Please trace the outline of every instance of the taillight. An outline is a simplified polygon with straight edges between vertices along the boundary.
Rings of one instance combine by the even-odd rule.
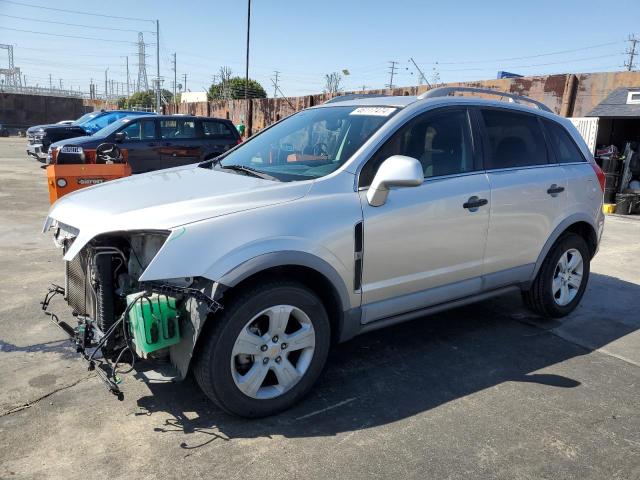
[[[237,140],[237,145],[241,144],[243,141],[241,137],[240,136]]]
[[[591,163],[593,169],[596,174],[597,177],[602,191],[604,192],[605,188],[605,175],[601,168],[594,162],[595,163]]]

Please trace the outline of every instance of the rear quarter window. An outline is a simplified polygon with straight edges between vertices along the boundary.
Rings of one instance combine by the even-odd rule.
[[[523,167],[548,164],[546,145],[542,129],[537,116],[517,112],[495,109],[482,109],[481,115],[484,122],[487,144],[487,154],[485,160],[485,169],[498,169]]]
[[[557,163],[585,162],[586,160],[573,139],[563,126],[555,122],[545,119],[543,122],[547,131],[551,149]]]
[[[204,120],[202,122],[202,126],[203,134],[205,138],[234,138],[234,134],[229,125],[223,122],[218,121]]]

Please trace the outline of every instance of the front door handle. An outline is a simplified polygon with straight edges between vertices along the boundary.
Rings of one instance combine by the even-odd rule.
[[[463,208],[468,209],[471,211],[477,211],[479,207],[483,206],[489,203],[487,199],[480,198],[476,196],[472,196],[463,204]]]
[[[564,191],[564,187],[556,185],[557,184],[553,184],[547,189],[547,193],[552,196],[555,197],[560,193]]]

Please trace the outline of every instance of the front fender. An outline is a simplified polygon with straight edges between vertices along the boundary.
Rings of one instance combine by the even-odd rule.
[[[140,277],[141,281],[149,281],[185,277],[201,277],[231,286],[261,269],[290,264],[309,267],[321,273],[335,285],[345,310],[360,306],[359,293],[348,287],[353,282],[354,270],[354,226],[358,221],[359,210],[355,208],[350,212],[345,208],[328,210],[339,214],[328,214],[321,218],[291,204],[245,212],[241,215],[229,215],[179,227],[174,230]]]
[[[334,266],[320,256],[308,252],[297,250],[284,250],[263,253],[248,259],[230,270],[219,278],[219,283],[229,287],[233,287],[245,279],[261,271],[271,268],[288,265],[304,266],[320,273],[328,279],[334,287],[339,296],[342,310],[346,311],[352,308],[349,292],[345,283],[346,269],[342,268],[338,271]]]

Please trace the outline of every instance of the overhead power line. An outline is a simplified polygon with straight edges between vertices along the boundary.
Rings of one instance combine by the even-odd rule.
[[[22,20],[31,21],[50,24],[55,24],[78,27],[94,29],[103,30],[117,31],[128,32],[133,32],[137,33],[141,30],[133,29],[126,29],[110,27],[72,23],[56,21],[39,19],[4,14],[0,14],[0,16],[5,17]],[[145,33],[155,34],[155,32],[149,31],[142,31]]]
[[[109,42],[114,43],[137,44],[137,42],[110,39],[106,39],[93,37],[89,37],[73,35],[57,34],[45,32],[41,32],[29,30],[17,29],[8,27],[0,26],[0,30],[1,29],[20,32],[59,37],[80,39],[98,41]],[[145,45],[156,45],[153,43],[149,43]]]
[[[442,65],[471,64],[476,63],[487,63],[507,61],[519,60],[549,56],[570,53],[608,46],[621,44],[623,41],[618,41],[614,42],[611,42],[587,46],[574,49],[565,50],[538,54],[525,56],[478,60],[470,60],[450,62],[436,62]]]
[[[523,65],[508,65],[500,66],[500,68],[509,69],[528,68],[564,64],[568,64],[578,62],[604,58],[610,58],[616,55],[616,52],[611,54],[603,55],[566,60],[551,62]],[[488,67],[473,67],[454,69],[444,69],[440,71],[447,72],[472,71],[483,71],[494,70],[493,65]]]
[[[75,10],[64,9],[32,4],[10,0],[0,0],[0,2],[23,6],[33,8],[75,14],[92,16],[96,17],[109,18],[115,19],[136,21],[151,22],[155,22],[154,20],[132,17],[119,16],[104,14],[100,14],[94,13]]]

